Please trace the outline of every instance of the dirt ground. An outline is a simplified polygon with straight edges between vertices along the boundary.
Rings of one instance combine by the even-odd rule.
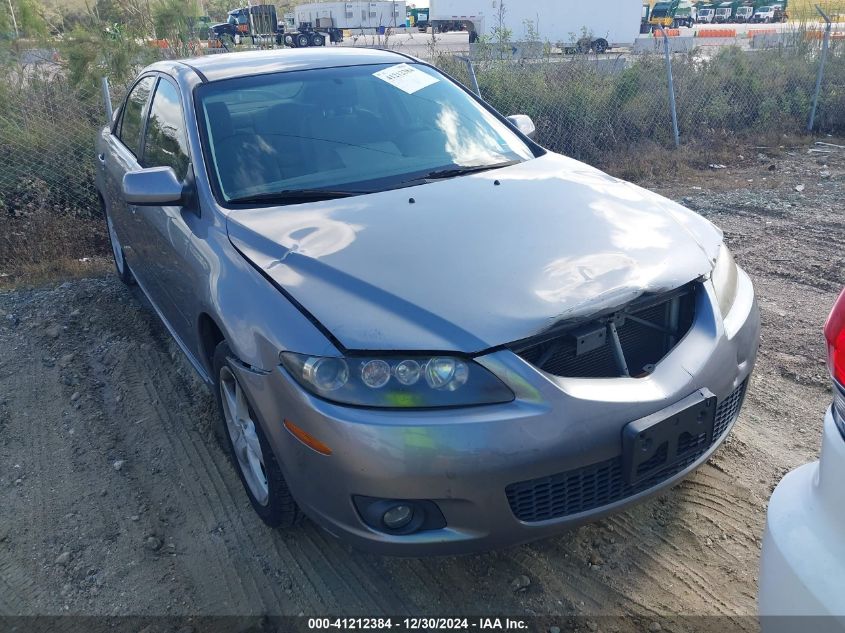
[[[598,615],[634,615],[635,630],[685,630],[677,614],[726,616],[735,629],[754,630],[758,562],[767,498],[786,471],[817,456],[824,411],[830,400],[821,329],[828,310],[845,281],[845,149],[815,144],[793,147],[758,148],[732,165],[651,184],[654,188],[696,210],[723,228],[738,261],[754,279],[762,311],[763,335],[759,358],[742,415],[730,438],[707,464],[673,490],[623,513],[548,540],[474,556],[420,560],[377,557],[355,551],[309,523],[288,533],[269,530],[253,513],[232,466],[212,435],[216,417],[212,401],[141,296],[110,275],[0,294],[0,614],[53,614],[456,615],[588,615],[587,630],[606,630]]]

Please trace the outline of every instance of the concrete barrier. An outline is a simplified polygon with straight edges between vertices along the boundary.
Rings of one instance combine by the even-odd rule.
[[[704,38],[696,37],[696,46],[705,46],[709,47],[714,46],[742,46],[743,40],[735,37],[706,37]]]
[[[634,42],[633,53],[662,53],[664,44],[661,36],[657,35],[656,37],[638,37]],[[670,52],[687,52],[693,50],[696,45],[695,37],[690,36],[669,37]]]
[[[794,43],[794,37],[785,37],[786,34],[774,32],[776,33],[761,33],[754,36],[751,40],[751,48],[757,50],[771,48],[776,48]]]

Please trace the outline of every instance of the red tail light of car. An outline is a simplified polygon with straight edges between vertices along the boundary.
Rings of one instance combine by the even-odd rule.
[[[841,385],[845,386],[845,289],[839,296],[825,324],[824,332],[828,348],[828,364],[832,377]]]

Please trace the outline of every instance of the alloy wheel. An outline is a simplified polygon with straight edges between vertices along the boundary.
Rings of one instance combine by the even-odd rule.
[[[269,497],[269,488],[262,450],[256,430],[256,422],[253,417],[244,392],[232,370],[224,366],[220,372],[220,385],[222,405],[226,426],[236,459],[244,479],[254,499],[261,505],[267,505]]]

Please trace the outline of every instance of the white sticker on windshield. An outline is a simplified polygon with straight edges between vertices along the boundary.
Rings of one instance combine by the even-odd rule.
[[[421,71],[406,63],[402,63],[376,72],[373,75],[409,94],[412,94],[430,85],[438,82],[438,79]]]

